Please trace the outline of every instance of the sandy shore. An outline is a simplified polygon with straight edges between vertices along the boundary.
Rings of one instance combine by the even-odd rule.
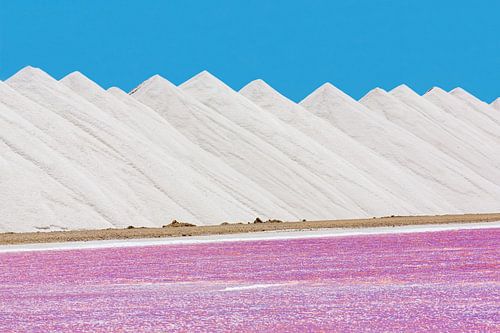
[[[469,223],[500,221],[500,213],[493,213],[489,214],[475,214],[428,216],[394,217],[373,218],[369,219],[337,220],[290,222],[272,223],[229,224],[223,225],[184,227],[144,228],[91,230],[20,233],[0,233],[0,245],[47,243],[78,242],[101,240],[117,240],[174,237],[203,236],[233,234],[239,234],[270,231],[305,230],[340,228],[364,228],[387,227],[438,224]]]
[[[286,240],[310,238],[341,237],[351,236],[393,234],[418,233],[474,229],[500,229],[500,221],[493,222],[457,223],[413,225],[371,227],[361,228],[341,228],[303,229],[295,229],[268,231],[212,235],[195,236],[185,237],[172,237],[125,239],[96,240],[86,241],[42,243],[6,245],[0,245],[0,253],[7,253],[41,251],[70,250],[95,249],[154,246],[169,245],[182,245],[212,243],[231,242],[257,241],[268,240]]]

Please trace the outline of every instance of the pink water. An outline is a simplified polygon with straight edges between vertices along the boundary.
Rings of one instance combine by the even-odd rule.
[[[175,331],[204,332],[225,331],[282,332],[332,331],[345,332],[377,331],[434,332],[452,331],[473,332],[500,331],[500,229],[483,229],[424,233],[216,243],[208,244],[34,252],[0,254],[0,332],[168,332]]]

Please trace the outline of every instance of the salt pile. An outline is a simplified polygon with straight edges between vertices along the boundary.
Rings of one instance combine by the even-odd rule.
[[[493,103],[492,101],[491,106],[497,110],[500,111],[500,98],[497,98]]]
[[[469,129],[466,124],[457,123],[453,117],[445,125],[443,121],[447,118],[443,115],[439,116],[443,112],[438,108],[425,104],[425,100],[406,87],[399,87],[393,94],[389,94],[381,89],[372,90],[360,100],[361,103],[388,120],[404,128],[448,155],[463,163],[461,167],[462,172],[476,173],[476,178],[484,178],[492,182],[490,191],[494,190],[492,186],[500,177],[500,156],[495,156],[495,142],[486,136],[481,137],[481,133],[473,128]],[[401,100],[392,95],[398,95]],[[482,181],[483,186],[489,186]],[[429,112],[420,112],[425,109]]]
[[[500,116],[492,107],[492,106],[480,100],[468,92],[463,89],[458,87],[449,92],[450,94],[460,99],[466,103],[475,110],[487,116],[493,120],[500,124]]]
[[[440,151],[435,147],[399,126],[370,110],[330,84],[324,84],[299,104],[317,115],[326,119],[333,125],[360,142],[366,145],[402,168],[413,172],[424,183],[434,190],[434,193],[428,193],[441,205],[451,205],[456,212],[463,212],[472,209],[488,211],[498,206],[498,194],[489,192],[484,188],[477,185],[485,181],[463,169],[463,164]]]
[[[195,221],[199,223],[206,221],[213,223],[225,218],[223,201],[216,201],[217,197],[211,195],[214,189],[210,184],[196,174],[187,166],[163,152],[143,136],[118,122],[115,118],[90,103],[66,87],[39,70],[25,69],[6,81],[22,94],[65,119],[89,138],[90,142],[72,135],[73,130],[67,135],[59,137],[58,147],[62,153],[72,157],[79,168],[88,170],[89,185],[101,187],[106,196],[112,200],[111,209],[119,215],[107,218],[121,225],[137,225],[158,226],[160,221],[166,223],[175,218]],[[79,188],[81,182],[66,185]],[[68,178],[68,183],[74,180]]]
[[[323,183],[322,189],[333,199],[332,204],[338,203],[359,215],[367,216],[388,214],[390,210],[399,212],[396,214],[404,214],[415,210],[411,203],[400,203],[400,199],[385,190],[371,179],[370,175],[363,172],[334,153],[304,134],[273,116],[227,86],[208,72],[203,72],[179,86],[185,91],[205,104],[242,127],[251,131],[260,138],[285,154],[291,159],[319,177]]]
[[[202,148],[221,159],[228,164],[257,183],[263,188],[282,199],[298,217],[310,219],[331,214],[334,208],[339,217],[351,216],[356,213],[337,204],[333,195],[322,189],[324,184],[316,175],[291,160],[282,153],[246,129],[234,123],[211,108],[201,103],[161,77],[155,76],[145,82],[133,91],[132,96],[155,110],[186,136]]]
[[[206,71],[177,87],[160,76],[153,76],[128,94],[115,87],[105,90],[80,73],[75,72],[58,81],[39,69],[27,67],[0,84],[0,231],[30,231],[86,229],[138,226],[161,226],[176,218],[200,225],[253,220],[256,216],[286,220],[347,218],[392,215],[436,214],[466,212],[494,212],[500,210],[500,142],[499,101],[487,105],[460,88],[447,93],[436,88],[421,97],[406,87],[399,87],[390,92],[375,90],[358,102],[329,84],[324,85],[299,104],[294,103],[260,80],[252,82],[238,93]]]
[[[500,133],[498,130],[498,124],[487,115],[476,110],[466,102],[449,93],[438,87],[434,87],[423,95],[428,100],[444,110],[462,120],[463,120],[476,127],[500,143]]]
[[[334,152],[371,176],[378,185],[378,189],[383,189],[389,191],[399,198],[412,203],[420,214],[424,212],[431,214],[443,212],[443,208],[427,196],[422,196],[421,193],[432,191],[423,185],[418,178],[389,161],[335,127],[325,120],[306,110],[279,93],[262,80],[255,80],[240,90],[240,93],[259,106],[284,122],[296,128],[330,150]]]
[[[269,212],[273,212],[285,218],[294,218],[284,209],[279,206],[286,206],[277,198],[273,197],[262,188],[258,186],[249,179],[238,173],[221,160],[206,152],[186,138],[155,111],[138,102],[123,91],[113,89],[111,94],[107,92],[77,71],[60,80],[66,85],[101,109],[115,117],[117,122],[122,123],[146,137],[169,156],[174,157],[185,165],[204,177],[209,183],[206,187],[206,195],[210,198],[220,198],[221,211],[225,211],[226,215],[222,219],[233,221],[239,219],[249,220],[259,216],[270,218]],[[192,174],[190,181],[194,183],[196,179]],[[197,188],[201,188],[199,184],[195,184]]]

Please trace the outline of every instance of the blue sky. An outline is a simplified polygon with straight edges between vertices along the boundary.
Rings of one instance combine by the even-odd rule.
[[[0,80],[4,80],[26,65],[39,66],[57,79],[74,70],[79,70],[106,88],[113,85],[129,90],[150,76],[158,73],[178,85],[205,68],[237,90],[255,78],[261,78],[296,102],[327,80],[357,99],[376,86],[386,89],[405,83],[420,93],[436,85],[448,90],[460,85],[488,103],[500,95],[500,1],[428,0],[372,0],[246,1],[240,0],[174,1],[54,0],[48,1],[0,0]]]

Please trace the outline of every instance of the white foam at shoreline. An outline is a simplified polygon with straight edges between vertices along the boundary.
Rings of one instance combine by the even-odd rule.
[[[300,239],[307,238],[344,237],[366,235],[376,235],[406,233],[417,233],[456,230],[485,229],[500,228],[500,221],[494,222],[463,223],[445,224],[435,224],[387,227],[357,228],[334,228],[310,230],[298,230],[255,232],[238,234],[215,235],[203,236],[174,237],[143,239],[111,240],[76,242],[9,245],[0,245],[0,253],[61,250],[70,250],[114,248],[152,246],[201,244],[212,243],[247,241],[274,240]]]

